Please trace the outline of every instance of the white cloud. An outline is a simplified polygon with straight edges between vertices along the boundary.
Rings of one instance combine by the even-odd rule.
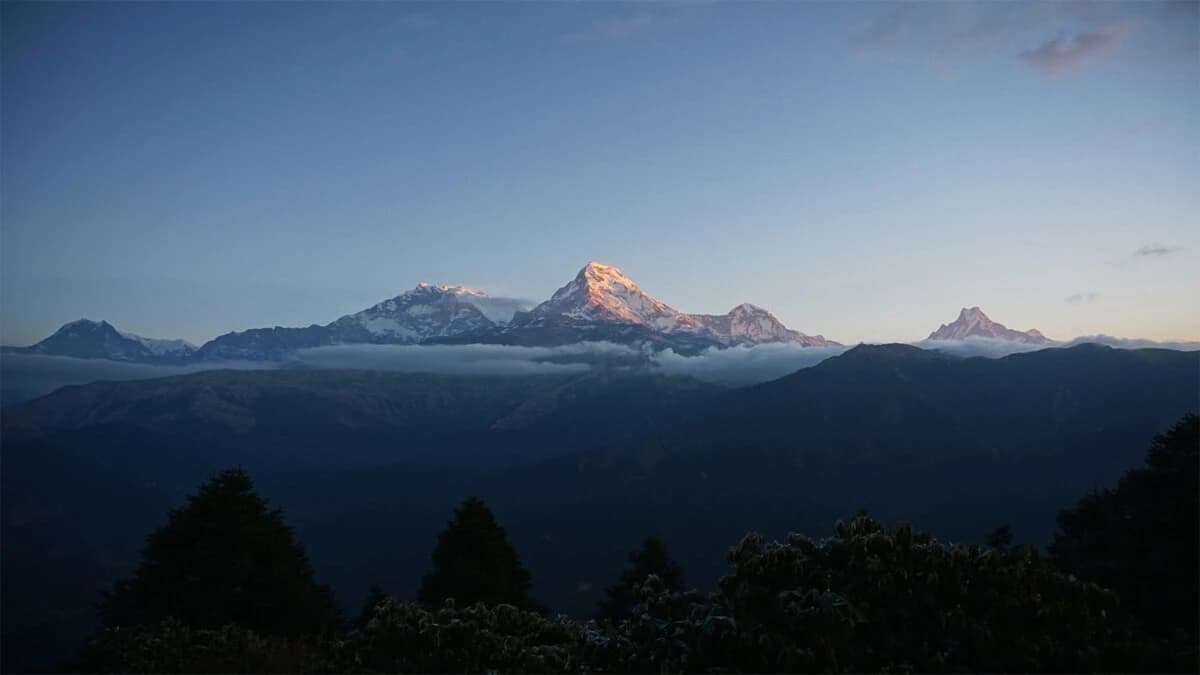
[[[747,385],[773,380],[804,368],[810,367],[852,348],[848,346],[822,347],[805,347],[792,343],[773,343],[750,346],[741,346],[724,349],[711,348],[695,356],[683,356],[669,349],[651,356],[651,361],[660,372],[671,375],[690,376],[703,381],[733,385]]]
[[[1140,257],[1157,257],[1169,255],[1182,249],[1176,246],[1167,246],[1156,243],[1152,243],[1141,247],[1134,252],[1134,255]]]
[[[319,368],[367,369],[400,372],[415,372],[460,375],[548,375],[578,373],[590,369],[590,364],[597,361],[642,359],[642,352],[629,347],[604,342],[589,342],[550,348],[476,344],[468,345],[345,345],[313,348],[297,351],[288,364]]]

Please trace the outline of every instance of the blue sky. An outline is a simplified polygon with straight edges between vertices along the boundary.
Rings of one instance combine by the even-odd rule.
[[[76,317],[105,318],[125,331],[200,341],[236,328],[325,323],[426,281],[472,285],[500,295],[544,299],[591,259],[616,264],[650,293],[684,312],[722,312],[745,300],[770,308],[791,327],[846,342],[919,339],[972,304],[1014,328],[1037,327],[1055,339],[1098,333],[1158,339],[1200,339],[1200,5],[1194,3],[505,3],[5,3],[0,11],[0,341],[26,345]]]

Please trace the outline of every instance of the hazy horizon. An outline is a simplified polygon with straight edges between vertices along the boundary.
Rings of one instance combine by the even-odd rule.
[[[29,345],[77,318],[105,319],[125,332],[200,342],[231,330],[324,323],[408,290],[421,281],[470,286],[501,296],[543,301],[591,259],[616,265],[648,293],[683,312],[720,314],[745,301],[767,308],[790,328],[846,343],[919,340],[973,305],[1012,329],[1038,329],[1055,340],[1099,334],[1167,341],[1200,340],[1200,190],[1200,3],[711,3],[572,4],[6,3],[0,6],[0,343]]]

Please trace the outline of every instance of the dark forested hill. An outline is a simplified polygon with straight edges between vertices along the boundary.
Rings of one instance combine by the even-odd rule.
[[[1095,346],[1049,350],[997,359],[959,359],[900,345],[859,348],[777,381],[727,393],[718,406],[658,442],[565,456],[507,470],[481,491],[497,509],[513,509],[510,519],[530,525],[513,530],[534,533],[521,544],[540,584],[550,583],[536,569],[575,570],[578,576],[563,581],[552,597],[577,597],[579,588],[603,579],[603,570],[620,565],[620,551],[637,543],[632,530],[663,537],[695,579],[715,578],[723,547],[750,529],[781,536],[791,529],[822,536],[831,521],[864,509],[889,521],[918,522],[951,541],[979,541],[994,527],[1010,523],[1020,542],[1047,544],[1053,533],[1056,514],[1095,487],[1112,485],[1124,470],[1141,465],[1146,440],[1198,406],[1200,354],[1155,350],[1125,351]]]
[[[263,494],[282,507],[310,553],[319,581],[333,584],[344,607],[356,607],[371,582],[405,598],[414,594],[437,532],[461,498],[476,493],[492,505],[533,575],[535,598],[555,610],[587,614],[621,570],[626,552],[651,533],[664,539],[697,583],[715,579],[724,548],[750,529],[777,535],[791,529],[824,536],[831,521],[864,508],[888,521],[911,520],[947,539],[980,539],[998,524],[1011,524],[1019,541],[1047,543],[1057,514],[1095,486],[1112,484],[1122,471],[1140,465],[1148,438],[1197,406],[1200,354],[1157,350],[1117,350],[1090,345],[988,359],[960,359],[901,345],[861,347],[771,383],[727,391],[689,381],[608,370],[556,377],[476,378],[341,371],[214,371],[171,378],[73,387],[3,411],[3,622],[6,654],[38,655],[39,646],[68,643],[87,633],[98,591],[129,572],[144,534],[161,522],[163,511],[208,472],[237,463],[251,468]]]

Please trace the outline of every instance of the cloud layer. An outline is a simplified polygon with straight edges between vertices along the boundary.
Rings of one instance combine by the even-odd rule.
[[[734,386],[750,385],[776,379],[843,353],[853,347],[802,347],[788,342],[708,350],[691,357],[668,350],[652,354],[629,346],[597,342],[549,348],[494,345],[344,345],[301,350],[286,362],[224,362],[177,366],[139,364],[55,356],[7,353],[0,355],[0,404],[8,405],[47,394],[61,387],[105,380],[113,381],[156,378],[214,369],[333,368],[472,376],[537,376],[578,374],[597,367],[635,369],[671,376],[686,376],[712,383]],[[1200,342],[1162,342],[1097,335],[1051,345],[1029,345],[991,338],[971,337],[961,341],[917,341],[911,345],[960,357],[996,358],[1040,349],[1069,347],[1085,343],[1098,343],[1121,349],[1161,348],[1191,351],[1200,350]]]
[[[338,368],[485,376],[570,374],[587,371],[596,360],[621,360],[640,357],[642,353],[629,347],[608,343],[582,343],[555,348],[496,345],[343,345],[299,350],[288,364],[316,368]]]
[[[804,347],[791,343],[774,343],[751,346],[741,346],[724,349],[711,348],[695,356],[684,356],[668,350],[652,355],[651,360],[657,371],[670,375],[689,376],[707,382],[732,385],[748,385],[779,378],[801,369],[813,366],[833,356],[837,356],[852,347],[846,346],[824,347]]]

